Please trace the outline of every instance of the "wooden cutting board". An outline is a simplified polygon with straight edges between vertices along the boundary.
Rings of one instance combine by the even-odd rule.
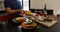
[[[52,18],[52,21],[45,21],[41,20],[43,21],[34,20],[34,18],[31,19],[38,23],[43,25],[44,26],[48,27],[48,28],[52,26],[58,22],[59,21],[55,20],[55,18]],[[39,18],[40,18],[40,17],[39,16]]]
[[[49,28],[50,27],[57,23],[59,21],[54,20],[50,22],[48,21],[34,21],[37,22]]]

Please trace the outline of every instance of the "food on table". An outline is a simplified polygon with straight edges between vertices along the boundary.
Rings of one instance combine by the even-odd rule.
[[[40,18],[38,16],[34,16],[34,19],[37,20]]]
[[[32,12],[30,11],[26,11],[26,15],[27,15],[31,16],[32,14]]]
[[[30,24],[26,24],[26,22],[24,22],[20,25],[22,25],[22,28],[28,29],[32,29],[36,27],[37,24],[34,22],[33,22]]]
[[[52,18],[48,16],[46,19],[43,19],[47,21],[52,21],[53,19]]]
[[[21,24],[22,28],[27,29],[32,29],[36,27],[38,25],[30,19],[26,21]]]
[[[24,17],[17,17],[16,20],[19,20],[23,18]]]
[[[39,16],[38,12],[37,14],[36,12],[34,16]]]
[[[22,25],[24,26],[22,27],[29,28],[30,27],[31,28],[30,24],[32,23],[32,20],[29,20],[23,23],[26,23]]]
[[[28,24],[32,23],[32,20],[30,20],[27,22]]]
[[[26,24],[21,25],[24,27],[26,27]],[[26,23],[25,21],[24,23]]]
[[[31,26],[27,25],[26,28],[34,28],[34,26]]]
[[[33,17],[31,16],[27,16],[27,18],[31,19]]]
[[[22,10],[24,11],[21,11],[19,15],[24,17],[25,16],[25,12],[27,11]]]
[[[46,17],[48,15],[46,13],[42,13],[42,16]]]
[[[23,17],[17,17],[16,20],[20,23],[25,22],[27,20]]]
[[[27,12],[23,10],[23,11],[20,12],[23,14],[25,14]]]
[[[41,16],[39,14],[35,13],[34,18],[35,20],[39,20],[39,16]]]
[[[34,14],[30,11],[26,11],[26,16],[30,19],[33,15]]]
[[[32,22],[32,20],[28,20],[27,22],[26,20],[26,24],[31,24]]]

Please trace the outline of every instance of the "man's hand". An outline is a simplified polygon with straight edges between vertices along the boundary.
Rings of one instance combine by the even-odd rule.
[[[21,13],[22,13],[22,11],[24,10],[20,9],[16,11]]]

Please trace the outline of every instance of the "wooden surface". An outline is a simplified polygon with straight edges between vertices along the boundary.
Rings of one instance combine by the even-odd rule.
[[[35,21],[49,28],[50,27],[57,23],[59,21],[54,20],[50,22],[48,21]]]
[[[33,18],[31,19],[38,23],[43,25],[44,26],[48,27],[48,28],[52,26],[58,22],[54,17],[50,16],[52,19],[52,21],[42,21],[44,20],[40,21],[36,20]],[[40,17],[39,16],[39,18],[40,18]]]
[[[28,29],[32,29],[36,27],[38,25],[34,22],[30,23],[32,24],[27,24],[23,22],[22,24],[21,24],[23,28]]]

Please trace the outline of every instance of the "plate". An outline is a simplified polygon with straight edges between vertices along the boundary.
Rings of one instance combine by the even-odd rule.
[[[18,23],[18,21],[16,21],[16,18],[13,18],[12,21],[16,23]]]
[[[20,23],[15,19],[17,18],[13,18],[12,21],[16,23]],[[26,22],[27,21],[30,19],[26,18]]]

